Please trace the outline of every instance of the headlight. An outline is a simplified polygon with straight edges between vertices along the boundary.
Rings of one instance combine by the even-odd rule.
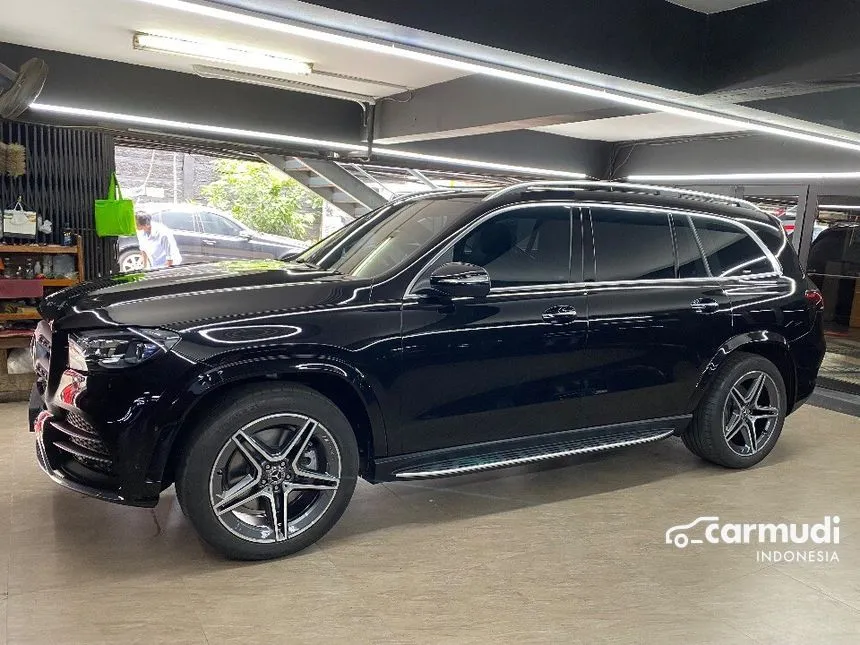
[[[92,369],[115,369],[131,367],[171,350],[181,338],[176,333],[159,329],[131,329],[122,330],[104,330],[90,331],[71,334],[69,338],[69,366],[74,370],[86,372]]]

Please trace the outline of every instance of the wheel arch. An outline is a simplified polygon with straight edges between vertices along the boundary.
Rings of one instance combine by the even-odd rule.
[[[769,331],[754,331],[736,335],[724,343],[716,352],[702,372],[693,395],[689,409],[694,410],[710,387],[717,373],[729,356],[741,352],[762,356],[774,364],[780,372],[785,384],[787,400],[786,410],[789,414],[794,407],[797,387],[796,366],[791,355],[788,341],[780,334]]]
[[[328,398],[341,409],[353,427],[359,448],[360,472],[364,475],[371,472],[374,456],[387,454],[387,439],[381,408],[372,391],[358,371],[342,364],[322,362],[311,364],[284,364],[277,366],[266,366],[264,370],[249,372],[244,369],[235,373],[222,367],[200,375],[195,383],[209,385],[193,397],[181,418],[160,441],[150,468],[150,476],[159,479],[163,490],[173,483],[180,456],[196,425],[218,400],[222,399],[227,392],[256,384],[295,383],[308,387]]]

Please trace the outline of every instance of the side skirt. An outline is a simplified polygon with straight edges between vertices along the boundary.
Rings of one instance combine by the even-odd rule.
[[[641,444],[662,439],[681,432],[689,423],[692,415],[682,415],[638,422],[588,428],[533,436],[388,457],[375,460],[371,481],[375,482],[443,477],[524,464],[544,460]]]

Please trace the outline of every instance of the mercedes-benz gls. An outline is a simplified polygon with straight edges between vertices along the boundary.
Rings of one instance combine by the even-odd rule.
[[[669,189],[597,182],[538,182],[490,192],[440,192],[401,199],[360,218],[288,262],[247,260],[124,274],[70,288],[45,298],[33,349],[37,380],[30,403],[39,464],[57,484],[122,505],[154,506],[163,490],[174,484],[180,505],[203,539],[231,558],[266,559],[299,551],[324,536],[345,510],[359,476],[371,482],[441,477],[677,437],[700,458],[731,468],[747,468],[766,458],[780,435],[785,418],[811,394],[824,351],[820,293],[805,275],[779,221],[742,200]]]

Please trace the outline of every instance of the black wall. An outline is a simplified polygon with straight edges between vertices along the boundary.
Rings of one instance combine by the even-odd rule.
[[[11,208],[20,196],[25,210],[34,210],[53,223],[53,232],[49,235],[38,233],[38,242],[58,243],[62,241],[63,229],[68,228],[80,235],[84,242],[85,278],[93,278],[113,270],[116,261],[115,238],[98,238],[95,234],[93,217],[94,201],[106,195],[110,176],[114,169],[114,144],[112,136],[92,130],[58,128],[4,121],[0,121],[0,141],[7,143],[20,143],[27,148],[27,173],[21,178],[12,178],[7,175],[0,176],[0,207]]]

